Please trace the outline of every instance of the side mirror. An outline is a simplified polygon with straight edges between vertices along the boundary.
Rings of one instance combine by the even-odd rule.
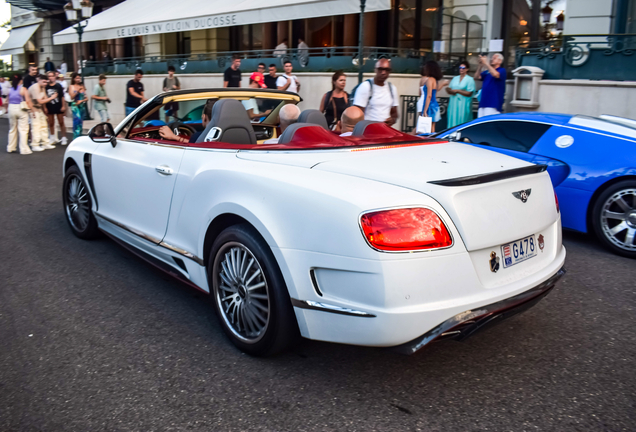
[[[105,143],[109,142],[114,148],[117,143],[113,127],[110,123],[100,123],[92,128],[89,132],[88,135],[91,140],[97,143]]]
[[[459,131],[455,131],[448,135],[447,139],[450,141],[452,141],[459,142],[461,139],[461,132]]]

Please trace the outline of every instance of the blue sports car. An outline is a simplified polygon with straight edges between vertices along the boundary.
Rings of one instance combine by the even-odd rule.
[[[614,116],[586,117],[588,116],[522,112],[484,117],[438,133],[436,137],[465,142],[534,163],[547,165],[560,204],[563,227],[585,233],[594,232],[601,242],[616,253],[636,259],[636,121]]]

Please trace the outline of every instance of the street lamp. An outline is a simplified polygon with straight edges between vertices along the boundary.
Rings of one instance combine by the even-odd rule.
[[[63,7],[66,15],[67,21],[77,24],[74,27],[78,35],[79,48],[80,54],[80,75],[83,82],[83,69],[84,65],[83,60],[82,39],[82,35],[87,24],[88,19],[92,16],[94,4],[89,0],[72,0]],[[78,14],[81,10],[81,17],[86,21],[83,26]]]

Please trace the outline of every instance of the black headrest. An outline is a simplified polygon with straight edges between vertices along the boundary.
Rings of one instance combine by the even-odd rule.
[[[298,123],[308,123],[321,126],[329,131],[329,127],[327,121],[324,115],[319,110],[313,109],[308,109],[301,112],[298,119]]]
[[[286,144],[290,142],[293,138],[297,130],[302,128],[309,127],[315,127],[319,126],[315,124],[303,123],[296,123],[287,127],[280,137],[278,141],[279,144]]]
[[[210,135],[209,141],[218,141],[235,144],[256,144],[257,142],[255,134],[248,115],[244,106],[239,101],[232,99],[221,99],[214,104],[211,119],[208,125],[197,141],[197,143],[206,142],[206,138]]]
[[[366,120],[362,120],[364,121],[361,121],[356,124],[352,133],[352,136],[356,137],[363,136],[366,128],[371,124],[376,123],[380,123],[376,121]]]

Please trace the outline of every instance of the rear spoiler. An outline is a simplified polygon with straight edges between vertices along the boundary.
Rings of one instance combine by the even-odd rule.
[[[466,186],[486,183],[522,176],[543,172],[547,170],[547,165],[541,164],[540,165],[536,165],[491,173],[442,180],[430,181],[427,183],[443,186]]]

